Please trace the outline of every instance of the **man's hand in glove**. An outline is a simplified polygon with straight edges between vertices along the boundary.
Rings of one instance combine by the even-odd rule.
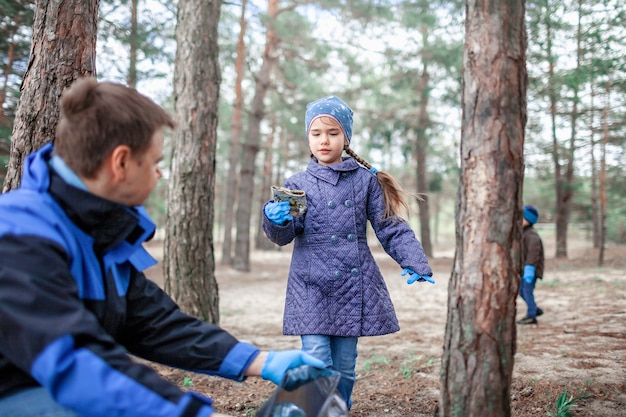
[[[284,351],[269,351],[260,375],[263,379],[270,380],[276,384],[280,384],[287,370],[303,365],[309,365],[320,368],[324,368],[325,366],[324,362],[300,350],[286,350]]]

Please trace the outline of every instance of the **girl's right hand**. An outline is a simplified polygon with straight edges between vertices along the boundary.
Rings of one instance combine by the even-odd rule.
[[[290,208],[290,203],[287,201],[280,202],[270,202],[266,204],[264,208],[264,212],[267,218],[273,223],[277,225],[282,225],[287,221],[293,219],[293,216],[289,214]]]

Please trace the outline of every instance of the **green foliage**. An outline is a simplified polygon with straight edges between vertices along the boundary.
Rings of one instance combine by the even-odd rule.
[[[171,0],[138,0],[137,31],[136,38],[132,38],[131,25],[131,13],[130,0],[104,0],[100,2],[98,33],[98,68],[100,74],[106,74],[107,78],[116,80],[120,82],[126,82],[128,76],[130,62],[128,58],[131,40],[137,41],[137,78],[139,82],[149,80],[153,83],[157,80],[163,80],[170,77],[176,48],[174,39],[176,19],[176,10],[175,3]]]
[[[367,359],[364,364],[364,369],[367,373],[371,370],[372,364],[379,364],[386,365],[386,366],[390,365],[390,360],[389,358],[385,356],[378,355]]]
[[[568,391],[566,390],[561,393],[556,402],[554,406],[554,411],[547,411],[546,414],[550,417],[572,417],[570,410],[576,401],[586,398],[590,396],[589,394],[585,395],[580,395],[575,397],[571,394],[568,398]]]

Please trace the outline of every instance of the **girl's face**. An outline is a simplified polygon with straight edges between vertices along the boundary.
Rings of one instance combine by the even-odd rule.
[[[313,120],[309,129],[308,142],[311,153],[318,161],[320,165],[330,165],[338,163],[342,161],[342,155],[344,147],[347,143],[347,141],[339,123],[331,117],[321,116]]]

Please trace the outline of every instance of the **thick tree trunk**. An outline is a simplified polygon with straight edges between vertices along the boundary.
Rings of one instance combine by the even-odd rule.
[[[241,6],[240,25],[240,31],[237,46],[237,53],[235,69],[237,74],[235,85],[235,99],[232,117],[231,128],[231,137],[228,160],[229,160],[229,167],[227,175],[223,215],[224,238],[223,239],[221,264],[231,265],[233,260],[232,253],[232,236],[233,218],[238,202],[238,175],[240,156],[241,151],[240,144],[242,129],[242,116],[244,104],[242,85],[244,74],[245,48],[245,35],[247,24],[245,17],[246,5],[246,0],[242,0]]]
[[[175,133],[171,172],[168,187],[168,203],[167,230],[165,244],[165,289],[186,312],[212,323],[219,323],[219,297],[215,274],[213,235],[214,206],[215,160],[217,135],[219,87],[221,79],[218,58],[218,36],[217,31],[221,2],[202,0],[179,0],[176,33],[177,46],[174,81],[175,110],[178,126]]]
[[[60,113],[58,102],[63,90],[78,78],[95,75],[95,59],[99,0],[38,0],[36,5],[31,48],[28,67],[23,80],[21,96],[13,127],[10,158],[4,185],[4,190],[19,188],[23,163],[27,155],[49,142],[53,142],[56,127]]]
[[[245,141],[242,148],[242,161],[240,173],[239,201],[236,216],[236,228],[237,228],[233,266],[236,270],[245,271],[250,271],[250,235],[251,215],[254,199],[254,182],[256,158],[259,148],[260,124],[264,117],[265,110],[264,99],[269,88],[271,71],[276,59],[274,52],[278,39],[273,24],[277,14],[278,0],[270,0],[268,6],[268,20],[265,47],[262,66],[256,78],[255,93],[252,104]]]
[[[524,128],[526,123],[526,101],[527,75],[525,65],[526,33],[524,20],[525,8],[524,0],[502,2],[498,0],[468,0],[466,10],[465,51],[463,61],[463,110],[461,156],[461,178],[457,196],[456,235],[457,240],[454,267],[449,284],[448,310],[442,364],[440,416],[461,416],[502,417],[510,416],[510,392],[515,346],[515,305],[521,270],[521,238]]]

